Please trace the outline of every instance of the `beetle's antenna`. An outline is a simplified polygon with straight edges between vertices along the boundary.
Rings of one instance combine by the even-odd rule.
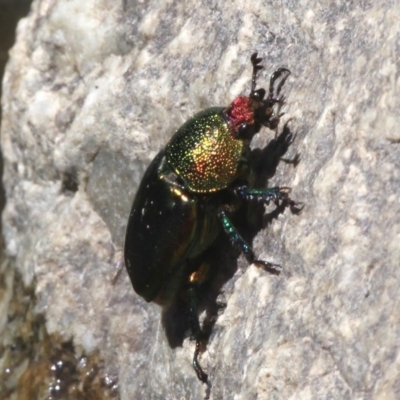
[[[254,98],[255,91],[256,85],[257,72],[262,69],[263,69],[263,65],[259,65],[262,60],[262,58],[259,58],[257,57],[258,53],[256,52],[252,54],[250,59],[253,66],[252,78],[252,82],[251,89],[249,97],[252,98]]]

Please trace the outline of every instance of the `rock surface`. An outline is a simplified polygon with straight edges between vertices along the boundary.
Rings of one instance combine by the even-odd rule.
[[[400,268],[400,153],[399,4],[389,1],[363,2],[359,5],[347,2],[230,2],[182,3],[176,2],[89,0],[85,1],[35,0],[29,17],[21,21],[4,79],[1,136],[5,165],[3,178],[7,199],[2,223],[8,256],[13,257],[26,285],[35,285],[36,312],[45,316],[47,331],[72,341],[87,352],[99,351],[109,369],[118,373],[121,399],[201,399],[207,388],[198,381],[190,365],[194,344],[186,337],[182,347],[171,348],[165,336],[158,305],[148,304],[134,294],[125,270],[114,285],[115,264],[121,259],[125,228],[132,199],[147,165],[176,129],[195,112],[211,105],[226,105],[237,95],[250,89],[250,54],[256,50],[264,59],[265,69],[258,82],[266,87],[270,72],[282,65],[293,71],[283,90],[286,95],[285,118],[297,136],[287,155],[302,154],[299,166],[281,163],[270,183],[292,186],[292,197],[306,204],[300,217],[286,211],[253,238],[255,253],[284,267],[280,276],[272,276],[239,258],[237,271],[222,288],[226,308],[220,310],[207,348],[200,359],[213,384],[208,396],[213,399],[400,399]],[[264,147],[274,135],[265,129],[253,140],[256,147]]]

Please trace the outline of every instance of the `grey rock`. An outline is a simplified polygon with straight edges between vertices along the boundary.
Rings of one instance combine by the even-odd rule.
[[[293,71],[283,90],[286,94],[285,117],[297,137],[287,156],[302,155],[298,167],[282,163],[270,183],[293,187],[292,198],[306,203],[301,216],[294,216],[287,210],[254,238],[255,253],[284,267],[279,277],[272,276],[239,258],[237,271],[223,288],[227,307],[220,312],[206,351],[200,359],[212,382],[211,399],[400,399],[400,315],[398,310],[400,287],[400,82],[399,77],[400,5],[391,1],[357,2],[225,2],[178,3],[34,0],[30,15],[19,23],[17,39],[4,78],[1,135],[7,203],[2,217],[7,254],[14,258],[26,284],[35,283],[37,313],[45,313],[47,332],[59,334],[89,352],[98,349],[110,369],[119,371],[121,399],[201,399],[207,388],[198,381],[190,364],[195,344],[186,337],[182,347],[170,348],[163,331],[159,307],[136,296],[124,271],[114,285],[115,266],[121,258],[124,235],[130,205],[146,166],[177,128],[195,112],[209,106],[228,104],[236,95],[249,90],[250,72],[249,55],[256,50],[264,58],[265,69],[258,82],[266,87],[270,72],[282,65]],[[254,140],[254,146],[263,147],[274,135],[265,129]]]

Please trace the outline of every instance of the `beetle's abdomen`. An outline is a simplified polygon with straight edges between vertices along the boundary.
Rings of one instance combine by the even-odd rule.
[[[125,264],[135,291],[148,301],[154,300],[164,289],[168,291],[167,295],[172,298],[175,294],[175,288],[180,288],[183,270],[190,250],[195,244],[198,217],[196,201],[184,195],[182,190],[162,178],[159,172],[160,166],[163,162],[163,152],[160,152],[150,165],[142,181],[134,201],[128,223],[125,244]]]
[[[236,178],[240,160],[244,149],[244,143],[234,137],[224,115],[224,108],[217,107],[208,109],[196,115],[182,126],[171,139],[166,148],[166,161],[183,180],[188,188],[195,192],[213,192],[225,188]]]

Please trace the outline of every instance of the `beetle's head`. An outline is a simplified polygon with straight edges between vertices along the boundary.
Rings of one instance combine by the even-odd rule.
[[[257,52],[250,57],[253,67],[252,84],[249,96],[241,96],[235,99],[227,109],[226,114],[233,132],[238,139],[247,140],[251,140],[254,134],[258,133],[263,125],[271,129],[276,128],[283,113],[280,113],[280,109],[284,103],[284,97],[280,96],[280,92],[287,78],[290,74],[289,70],[285,68],[280,68],[271,75],[268,96],[266,97],[266,91],[262,88],[256,89],[256,80],[257,72],[263,68],[259,63],[263,60],[257,57]],[[275,91],[275,83],[279,78],[279,82]]]

